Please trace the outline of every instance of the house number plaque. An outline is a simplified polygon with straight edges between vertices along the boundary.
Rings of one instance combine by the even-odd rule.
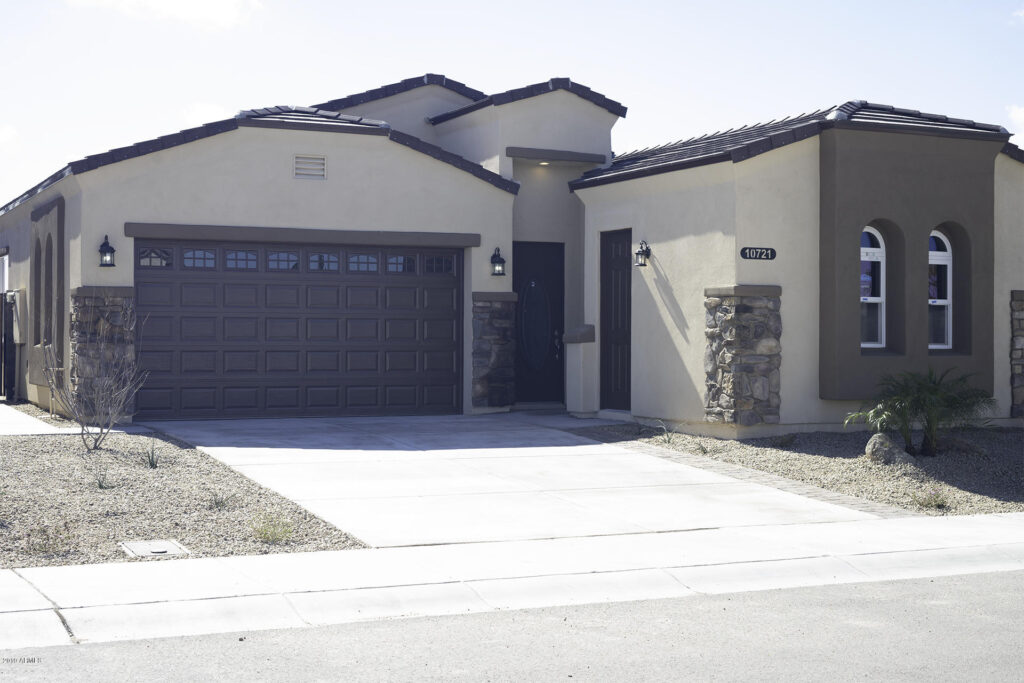
[[[773,248],[761,247],[744,247],[740,249],[740,256],[745,259],[762,260],[775,260],[777,251]]]

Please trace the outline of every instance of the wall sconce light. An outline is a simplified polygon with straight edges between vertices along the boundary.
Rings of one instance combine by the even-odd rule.
[[[115,257],[114,257],[116,250],[110,245],[107,234],[105,235],[103,243],[99,247],[100,260],[99,267],[115,267]]]
[[[17,301],[17,297],[16,292],[10,291],[5,294],[5,299],[8,304],[15,304]]]
[[[492,276],[505,276],[505,259],[500,254],[500,248],[496,247],[491,258],[492,272]]]
[[[640,267],[644,267],[647,265],[647,261],[650,257],[652,252],[646,241],[641,240],[639,247],[635,253],[635,266]]]

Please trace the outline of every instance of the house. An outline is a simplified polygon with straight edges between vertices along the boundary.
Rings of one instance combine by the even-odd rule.
[[[270,107],[75,161],[0,209],[0,253],[8,263],[16,395],[47,405],[42,349],[51,344],[71,382],[87,383],[97,370],[96,326],[117,323],[127,310],[141,321],[136,339],[120,339],[121,353],[136,353],[150,376],[138,397],[136,419],[273,416],[467,413],[506,410],[515,403],[562,403],[575,415],[611,414],[671,422],[691,431],[735,436],[834,427],[873,390],[882,374],[905,369],[958,368],[998,399],[999,418],[1021,417],[1024,400],[1024,155],[997,126],[855,101],[829,109],[617,156],[612,154],[610,131],[626,107],[565,77],[490,96],[444,76],[430,74],[309,107]]]

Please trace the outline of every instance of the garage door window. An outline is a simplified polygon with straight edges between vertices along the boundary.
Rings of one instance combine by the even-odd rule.
[[[377,272],[378,268],[378,261],[376,255],[362,254],[351,254],[348,259],[348,272]]]
[[[337,272],[339,269],[339,258],[337,254],[333,253],[315,252],[309,254],[309,268],[310,272]]]
[[[183,251],[182,265],[187,268],[204,269],[211,269],[215,268],[216,262],[215,252],[207,250],[195,249],[187,249],[186,247]]]
[[[454,272],[453,265],[453,258],[449,256],[428,256],[425,260],[425,272],[428,274],[451,274]]]
[[[287,271],[299,269],[299,261],[297,252],[287,251],[270,251],[268,254],[268,269],[271,271]]]
[[[172,249],[142,248],[139,251],[138,266],[145,268],[169,268],[172,264]]]
[[[257,270],[257,255],[256,251],[246,250],[228,250],[226,253],[225,264],[227,269],[232,270]]]
[[[412,256],[407,256],[391,255],[387,257],[387,272],[392,273],[409,273],[411,274],[416,272],[416,259]]]

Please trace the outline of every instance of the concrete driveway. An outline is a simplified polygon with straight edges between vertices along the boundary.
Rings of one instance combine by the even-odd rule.
[[[191,421],[150,423],[156,429],[193,444],[257,482],[293,500],[320,517],[376,547],[566,538],[767,525],[866,520],[873,515],[676,463],[611,444],[596,443],[563,430],[603,423],[557,415],[518,412],[484,416]]]

